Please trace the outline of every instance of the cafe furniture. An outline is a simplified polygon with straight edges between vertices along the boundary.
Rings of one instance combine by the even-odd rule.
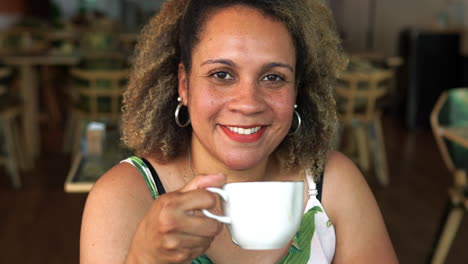
[[[109,124],[118,125],[121,114],[121,109],[122,93],[127,81],[129,71],[127,68],[113,69],[90,69],[75,67],[70,70],[72,81],[70,89],[72,100],[71,116],[69,118],[69,122],[66,129],[66,141],[65,145],[71,145],[72,157],[79,153],[85,127],[88,122],[93,121],[100,121]],[[87,66],[102,66],[102,64],[96,64],[91,63]],[[99,60],[97,63],[103,62]]]
[[[71,54],[51,53],[43,52],[45,53],[31,54],[23,54],[19,53],[6,55],[1,58],[1,61],[10,66],[16,67],[18,69],[20,82],[21,98],[23,103],[22,116],[22,129],[26,150],[26,155],[28,159],[34,161],[40,152],[40,141],[41,135],[39,125],[39,115],[40,111],[39,106],[39,70],[37,66],[75,65],[79,62],[80,58],[78,54]]]
[[[468,163],[468,88],[454,88],[443,92],[439,97],[431,113],[430,118],[431,126],[439,151],[446,166],[452,175],[452,184],[448,189],[449,199],[448,210],[441,224],[439,233],[436,240],[436,245],[431,257],[431,263],[435,264],[444,263],[447,255],[461,223],[464,214],[468,209],[468,185],[467,181]]]
[[[6,165],[7,172],[11,179],[12,184],[15,189],[21,188],[20,169],[25,169],[28,167],[27,160],[25,160],[23,152],[22,143],[17,127],[17,122],[21,112],[21,103],[18,97],[16,97],[9,92],[7,87],[0,92],[0,164]],[[0,86],[5,86],[9,84],[7,78],[11,78],[12,70],[9,68],[0,66]]]
[[[132,155],[130,151],[124,147],[120,140],[120,135],[118,127],[110,125],[112,126],[106,126],[105,135],[102,144],[102,153],[96,155],[89,152],[87,147],[82,147],[74,157],[73,156],[72,164],[68,173],[64,186],[65,191],[69,193],[84,193],[89,192],[95,183],[104,173],[122,160]]]
[[[18,53],[31,55],[41,53],[45,51],[48,48],[43,29],[23,27],[16,26],[0,31],[0,52],[2,55],[7,54],[13,54]]]
[[[386,56],[382,54],[376,53],[355,53],[350,55],[350,57],[352,61],[357,60],[364,60],[373,64],[381,67],[382,68],[392,69],[393,71],[397,68],[403,66],[404,62],[403,58],[399,56]]]
[[[117,23],[104,18],[99,18],[92,22],[89,27],[77,27],[71,26],[60,28],[28,27],[16,27],[0,31],[0,62],[17,69],[23,107],[21,113],[22,119],[21,133],[24,137],[26,158],[32,161],[40,154],[41,131],[39,127],[43,115],[40,114],[40,100],[46,100],[43,106],[47,116],[47,122],[54,125],[59,124],[64,119],[60,100],[57,93],[57,86],[66,82],[56,82],[57,76],[57,66],[76,66],[82,61],[92,61],[92,58],[96,58],[92,64],[111,64],[117,60],[103,59],[103,54],[108,57],[115,56],[126,56],[133,51],[132,47],[136,40],[136,35],[131,33],[122,34],[119,30]],[[99,66],[93,68],[104,68]],[[122,51],[123,46],[126,50]]]
[[[85,53],[97,53],[102,52],[117,51],[119,42],[117,33],[110,31],[86,31],[82,33],[80,41],[80,49]]]
[[[387,56],[381,53],[369,52],[365,53],[354,53],[350,55],[350,59],[351,63],[356,62],[365,62],[368,66],[368,67],[385,69],[392,71],[393,77],[389,86],[389,90],[388,94],[385,99],[385,102],[381,103],[383,108],[388,109],[394,113],[398,111],[399,104],[401,104],[403,100],[403,92],[398,82],[400,77],[398,77],[402,69],[406,66],[403,57],[399,56]]]
[[[0,32],[2,46],[0,45],[1,54],[0,59],[1,63],[17,69],[18,73],[20,93],[21,100],[23,104],[21,114],[22,125],[21,132],[25,146],[25,157],[31,164],[40,153],[40,143],[41,135],[39,126],[40,118],[39,100],[40,96],[39,87],[43,84],[44,92],[47,102],[45,105],[48,109],[52,120],[56,120],[61,111],[58,106],[58,100],[53,88],[52,75],[50,68],[53,66],[70,65],[76,65],[79,61],[79,57],[77,53],[70,52],[70,53],[57,52],[50,49],[47,33],[48,31],[43,28],[19,27],[14,27]],[[45,84],[40,82],[45,80]],[[39,79],[43,76],[44,80]]]
[[[382,186],[386,186],[389,182],[388,169],[381,118],[381,107],[380,102],[388,95],[393,75],[392,70],[364,66],[356,64],[351,64],[349,69],[340,73],[338,77],[338,84],[335,90],[335,95],[340,125],[337,145],[344,143],[343,151],[355,159],[360,168],[364,171],[369,171],[372,159],[375,174],[379,182]],[[356,152],[357,155],[352,155],[352,152]]]

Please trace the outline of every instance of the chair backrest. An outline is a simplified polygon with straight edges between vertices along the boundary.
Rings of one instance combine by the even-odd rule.
[[[122,91],[126,84],[129,74],[129,69],[115,70],[102,70],[98,71],[94,70],[88,70],[77,68],[73,68],[71,71],[71,75],[74,80],[73,90],[72,92],[77,100],[75,108],[83,115],[90,120],[103,120],[118,121],[120,117],[121,111]]]
[[[48,44],[45,36],[47,31],[44,29],[24,27],[13,27],[5,30],[0,31],[0,53],[13,54],[18,54],[18,53],[30,55],[38,54],[42,53],[48,49]]]
[[[396,56],[392,56],[388,57],[378,53],[358,53],[356,54],[351,54],[350,57],[351,61],[362,60],[368,61],[369,62],[373,64],[379,65],[381,67],[389,69],[394,69],[403,65],[404,61],[402,57]]]
[[[85,31],[81,36],[80,45],[80,49],[85,52],[100,52],[117,51],[119,43],[118,36],[116,32],[100,30],[96,30],[92,31]]]
[[[97,71],[114,71],[119,70],[130,67],[129,58],[128,55],[118,51],[93,52],[89,51],[82,54],[82,59],[79,68],[88,70]]]
[[[390,70],[373,70],[375,71],[363,72],[359,71],[353,72],[349,71],[343,72],[338,76],[338,84],[335,90],[335,94],[337,102],[337,108],[340,115],[340,119],[344,122],[350,122],[353,120],[358,119],[362,121],[371,121],[378,112],[377,101],[388,93],[390,84],[393,77],[393,72]]]
[[[457,169],[468,169],[468,147],[464,147],[450,139],[450,136],[446,133],[450,129],[468,129],[468,88],[455,88],[443,92],[439,97],[430,115],[431,126],[435,139],[444,161],[449,170],[453,171]]]

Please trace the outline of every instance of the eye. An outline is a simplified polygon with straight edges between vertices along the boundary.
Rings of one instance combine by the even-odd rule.
[[[273,74],[269,74],[267,75],[261,80],[266,81],[273,82],[282,81],[285,79],[279,76],[280,75]]]
[[[228,72],[218,71],[220,72],[216,72],[211,75],[218,79],[225,80],[232,80],[233,78]]]

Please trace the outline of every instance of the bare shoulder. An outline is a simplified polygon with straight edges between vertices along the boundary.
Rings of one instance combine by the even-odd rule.
[[[332,198],[334,199],[326,199],[329,194],[336,192],[355,190],[353,192],[361,189],[368,190],[369,188],[365,179],[358,167],[354,164],[355,163],[343,154],[339,152],[335,151],[331,151],[328,156],[326,161],[323,175],[324,181],[324,194],[323,192],[325,202],[333,202],[337,197]]]
[[[102,176],[100,178],[93,187],[88,198],[89,199],[95,196],[99,196],[112,197],[113,200],[126,199],[130,197],[133,199],[150,201],[151,199],[150,193],[144,179],[136,167],[128,163],[124,162],[118,164],[113,167]]]
[[[122,263],[130,245],[134,233],[140,221],[146,213],[152,202],[152,198],[143,178],[135,167],[127,163],[120,163],[112,168],[101,177],[93,187],[88,196],[86,203],[82,221],[80,245],[80,255],[81,263]]]
[[[373,199],[373,196],[363,175],[354,163],[347,157],[339,152],[334,151],[330,152],[326,162],[324,173],[323,198],[323,203],[331,217],[335,218],[333,222],[337,223],[340,219],[340,212],[352,205],[348,203],[350,197],[357,200],[362,200]]]
[[[380,210],[372,192],[361,172],[351,160],[344,155],[338,152],[330,152],[326,164],[324,174],[324,181],[322,199],[323,204],[329,216],[335,227],[337,239],[336,249],[334,263],[398,263],[396,256],[384,223]]]

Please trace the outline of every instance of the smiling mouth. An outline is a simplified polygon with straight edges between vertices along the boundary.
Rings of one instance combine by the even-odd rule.
[[[240,135],[250,135],[258,132],[262,127],[263,126],[259,126],[248,128],[239,127],[229,126],[224,126],[231,131]]]
[[[257,141],[261,139],[263,134],[266,130],[267,126],[258,125],[242,126],[233,126],[221,125],[220,127],[227,137],[234,141],[242,143],[252,143]]]

